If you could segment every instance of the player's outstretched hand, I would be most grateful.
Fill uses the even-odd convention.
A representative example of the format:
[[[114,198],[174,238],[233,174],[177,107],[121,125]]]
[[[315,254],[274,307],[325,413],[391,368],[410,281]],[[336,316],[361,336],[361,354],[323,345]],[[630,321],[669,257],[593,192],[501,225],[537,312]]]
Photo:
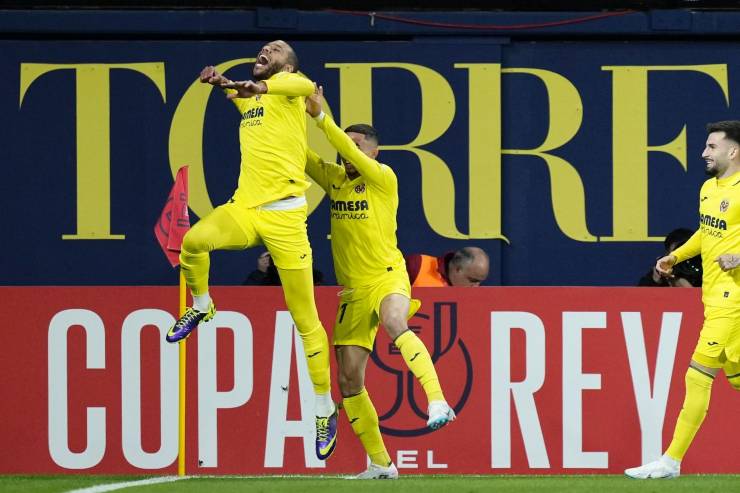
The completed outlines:
[[[224,83],[231,82],[218,72],[216,70],[214,66],[207,66],[201,71],[199,79],[201,83],[208,83],[216,86],[220,86]]]
[[[740,265],[740,255],[730,254],[723,254],[715,259],[722,271],[728,271],[734,269]]]
[[[231,99],[240,98],[250,98],[259,94],[263,94],[267,92],[267,88],[264,82],[256,82],[249,80],[251,81],[228,81],[219,85],[223,88],[228,88],[233,89],[237,92],[227,94],[227,98]]]
[[[312,117],[318,117],[322,110],[323,87],[314,83],[315,89],[314,93],[306,98],[306,112]]]
[[[655,269],[660,275],[668,277],[672,277],[672,270],[673,266],[676,262],[677,258],[673,255],[669,255],[671,254],[665,256],[658,259],[655,266]]]

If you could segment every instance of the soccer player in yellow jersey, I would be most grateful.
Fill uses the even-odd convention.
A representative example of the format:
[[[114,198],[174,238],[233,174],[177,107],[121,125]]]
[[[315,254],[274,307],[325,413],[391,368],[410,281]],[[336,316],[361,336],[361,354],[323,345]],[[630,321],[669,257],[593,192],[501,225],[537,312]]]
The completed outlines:
[[[371,461],[370,467],[356,478],[361,479],[397,479],[398,472],[387,451],[380,434],[378,416],[364,385],[365,370],[379,324],[382,323],[425,392],[429,402],[427,426],[435,430],[455,419],[455,413],[446,402],[430,355],[423,343],[407,326],[407,320],[419,307],[419,301],[410,299],[410,286],[403,256],[397,247],[396,232],[396,215],[399,201],[397,178],[391,168],[375,160],[378,150],[378,136],[370,125],[352,125],[343,131],[321,110],[321,88],[306,101],[308,111],[340,154],[343,166],[323,161],[312,151],[308,150],[306,171],[327,193],[330,199],[331,244],[337,278],[343,289],[334,328],[333,339],[338,367],[338,379],[344,407],[353,430],[360,440]]]
[[[685,378],[686,391],[685,399],[676,424],[672,442],[661,458],[642,466],[625,470],[626,475],[639,479],[677,477],[680,473],[680,463],[705,417],[709,404],[712,384],[715,377],[721,369],[734,389],[740,390],[740,268],[740,256],[731,252],[740,252],[740,121],[723,121],[707,125],[708,136],[702,157],[706,163],[706,173],[712,177],[704,183],[700,191],[699,216],[699,228],[685,244],[657,261],[656,268],[661,274],[670,276],[674,265],[701,253],[703,266],[702,300],[705,308],[703,326]]]
[[[263,244],[269,251],[280,276],[286,302],[302,339],[311,378],[316,396],[316,454],[321,459],[325,459],[333,452],[336,442],[336,408],[330,393],[329,347],[326,333],[319,319],[315,305],[312,277],[312,253],[306,230],[307,205],[304,193],[309,185],[304,173],[307,148],[305,97],[313,93],[314,84],[298,73],[298,58],[289,44],[279,40],[268,43],[260,50],[253,68],[254,81],[233,82],[217,72],[212,66],[205,67],[200,75],[201,82],[224,88],[241,114],[240,131],[241,163],[237,189],[230,200],[199,221],[184,237],[180,258],[181,267],[193,297],[193,304],[168,332],[167,341],[174,342],[184,339],[203,321],[209,321],[215,314],[215,308],[208,291],[209,253],[217,249],[242,249]]]

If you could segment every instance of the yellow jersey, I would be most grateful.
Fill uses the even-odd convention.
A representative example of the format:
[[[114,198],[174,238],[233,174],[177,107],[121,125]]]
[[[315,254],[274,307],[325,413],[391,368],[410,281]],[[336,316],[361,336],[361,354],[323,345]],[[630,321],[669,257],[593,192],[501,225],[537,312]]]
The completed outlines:
[[[740,254],[740,173],[736,173],[731,176],[721,179],[713,178],[706,181],[700,191],[699,228],[686,243],[671,253],[676,256],[678,263],[701,253],[703,270],[702,299],[705,305],[718,307],[737,306],[740,302],[740,269],[734,269],[724,273],[715,260],[718,256],[729,253]]]
[[[397,177],[391,168],[365,155],[354,142],[327,114],[318,124],[339,154],[354,165],[360,175],[354,179],[349,179],[343,166],[323,161],[316,153],[308,149],[306,171],[326,192],[330,200],[331,244],[336,276],[339,283],[346,287],[357,287],[370,285],[377,281],[381,274],[391,271],[406,271],[404,258],[397,246],[396,231],[397,227],[396,216],[399,202]]]
[[[310,184],[305,175],[305,160],[307,145],[305,97],[314,92],[314,84],[298,73],[280,72],[264,81],[268,89],[267,93],[249,98],[238,98],[233,100],[242,115],[239,131],[241,154],[240,173],[234,199],[250,208],[291,196],[302,196]]]

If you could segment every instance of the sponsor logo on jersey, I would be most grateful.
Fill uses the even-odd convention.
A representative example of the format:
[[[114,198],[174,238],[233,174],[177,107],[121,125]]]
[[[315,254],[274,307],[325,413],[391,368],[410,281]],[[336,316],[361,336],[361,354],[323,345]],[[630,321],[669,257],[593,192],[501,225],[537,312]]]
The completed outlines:
[[[349,211],[349,212],[370,210],[369,209],[368,201],[366,200],[347,201],[341,200],[331,200],[330,205],[330,209],[333,211]]]
[[[700,224],[704,225],[723,230],[727,230],[727,223],[726,221],[707,214],[700,214]]]
[[[257,107],[251,108],[242,114],[242,120],[246,120],[258,117],[263,117],[264,115],[264,107],[261,106]]]

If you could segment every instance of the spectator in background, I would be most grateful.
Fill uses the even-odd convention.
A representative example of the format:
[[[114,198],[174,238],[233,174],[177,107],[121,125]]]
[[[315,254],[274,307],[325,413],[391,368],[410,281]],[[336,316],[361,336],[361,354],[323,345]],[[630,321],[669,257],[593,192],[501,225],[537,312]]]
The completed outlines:
[[[701,256],[697,256],[679,264],[673,269],[673,277],[660,276],[654,265],[638,282],[638,286],[645,287],[701,287],[703,270]],[[684,228],[679,228],[670,232],[666,237],[664,241],[664,255],[668,255],[686,242],[692,235],[694,231]]]
[[[277,276],[277,270],[274,265],[269,251],[264,251],[257,257],[257,268],[249,274],[242,284],[243,285],[280,285],[279,276]]]
[[[437,287],[452,286],[477,287],[488,278],[489,270],[489,257],[485,251],[477,247],[465,247],[459,250],[445,253],[441,257],[437,257],[421,254],[411,254],[405,256],[406,265],[412,287]]]
[[[265,251],[258,256],[257,263],[257,269],[251,272],[241,285],[272,286],[280,286],[281,284],[279,273],[273,262],[269,252]],[[313,271],[313,285],[324,285],[324,276],[322,272],[314,268]]]

